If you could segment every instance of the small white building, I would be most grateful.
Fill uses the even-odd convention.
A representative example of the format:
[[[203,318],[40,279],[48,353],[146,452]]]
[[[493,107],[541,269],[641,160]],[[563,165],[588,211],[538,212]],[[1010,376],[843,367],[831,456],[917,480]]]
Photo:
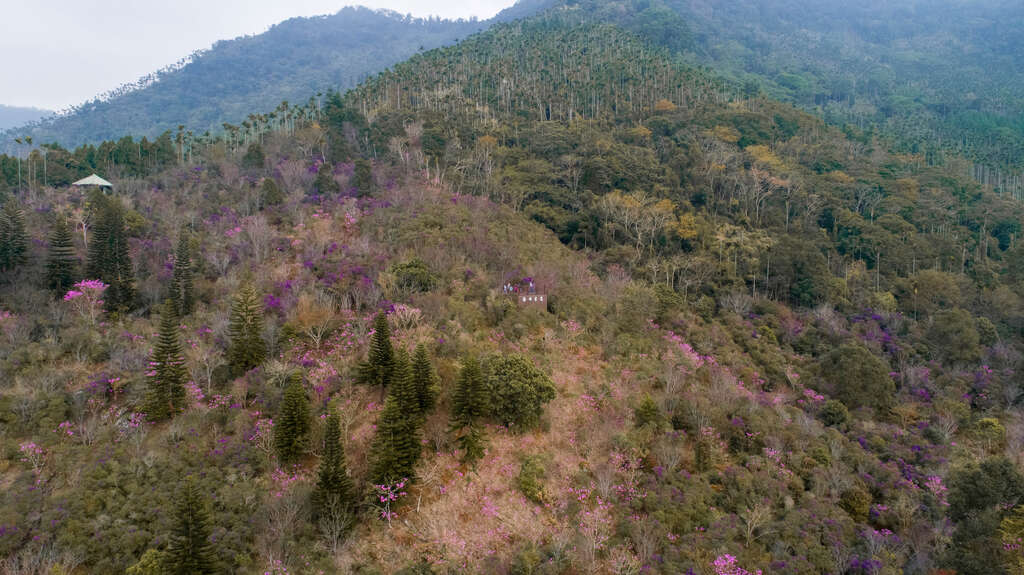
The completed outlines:
[[[94,173],[94,174],[70,184],[75,187],[97,187],[107,192],[113,191],[113,184]]]

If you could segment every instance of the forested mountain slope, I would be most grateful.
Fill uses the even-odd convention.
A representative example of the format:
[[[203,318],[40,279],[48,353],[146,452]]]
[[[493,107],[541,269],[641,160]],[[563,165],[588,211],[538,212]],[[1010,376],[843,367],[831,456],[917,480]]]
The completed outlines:
[[[563,10],[493,28],[455,46],[425,52],[323,103],[256,120],[221,137],[116,141],[70,151],[48,149],[48,171],[120,173],[112,196],[11,178],[11,167],[37,173],[42,153],[24,162],[1,156],[0,323],[0,554],[10,572],[247,573],[662,573],[737,574],[1016,573],[1022,564],[1024,423],[1020,407],[1024,277],[1020,203],[965,178],[956,161],[931,166],[922,155],[894,154],[868,133],[836,128],[789,105],[743,94],[623,29]],[[545,303],[519,302],[519,295],[545,295]]]
[[[571,0],[560,4],[581,9],[588,17],[619,24],[658,44],[692,54],[693,61],[710,67],[750,94],[762,89],[768,96],[793,103],[826,118],[830,123],[877,130],[906,151],[925,154],[930,162],[941,162],[944,153],[967,156],[980,164],[975,176],[986,183],[1022,192],[1018,169],[1024,164],[1024,100],[1020,97],[1024,71],[1019,65],[1024,45],[1024,5],[1007,0],[974,0],[960,3],[937,0],[838,2],[831,0],[711,0],[632,0],[616,1]]]
[[[31,136],[39,143],[58,143],[66,147],[118,138],[125,135],[153,137],[182,125],[198,135],[208,130],[220,131],[223,123],[239,124],[251,113],[274,109],[283,101],[303,104],[318,91],[349,89],[365,77],[406,58],[420,50],[445,45],[487,28],[491,23],[517,17],[532,10],[528,1],[487,21],[465,20],[421,19],[359,7],[347,7],[332,15],[312,18],[294,18],[273,26],[265,33],[217,42],[213,47],[195,53],[184,63],[156,73],[78,106],[52,120],[11,130],[0,142],[8,148],[15,137]]]

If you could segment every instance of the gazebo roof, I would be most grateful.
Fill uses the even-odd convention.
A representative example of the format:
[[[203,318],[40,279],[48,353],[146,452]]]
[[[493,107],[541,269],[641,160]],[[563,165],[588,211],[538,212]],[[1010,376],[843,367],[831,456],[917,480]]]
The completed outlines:
[[[73,186],[95,186],[103,188],[113,188],[113,184],[95,174],[89,176],[71,184]]]

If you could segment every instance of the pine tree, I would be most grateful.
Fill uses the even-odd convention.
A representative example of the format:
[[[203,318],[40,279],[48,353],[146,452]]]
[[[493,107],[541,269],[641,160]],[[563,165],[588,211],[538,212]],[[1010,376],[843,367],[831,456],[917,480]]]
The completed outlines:
[[[344,450],[340,440],[340,424],[338,415],[334,413],[327,418],[324,436],[324,447],[318,470],[316,486],[312,496],[314,515],[321,516],[326,514],[332,509],[348,513],[352,506],[354,491],[353,484],[347,473],[347,468]]]
[[[171,283],[171,300],[179,317],[184,317],[192,313],[194,306],[194,292],[190,242],[190,235],[187,230],[183,229],[180,234],[175,257],[173,275]]]
[[[390,382],[394,359],[394,353],[390,338],[390,331],[386,315],[380,312],[375,319],[370,345],[368,360],[359,366],[357,377],[360,382],[369,385],[379,385],[383,395]]]
[[[486,439],[482,430],[476,422],[487,414],[487,394],[480,365],[475,358],[467,358],[460,372],[453,395],[452,418],[451,428],[459,434],[456,441],[463,453],[462,458],[463,462],[473,464],[483,456]]]
[[[278,416],[275,420],[274,433],[274,447],[281,462],[287,464],[295,462],[302,454],[309,431],[310,424],[309,405],[306,395],[300,380],[296,376],[289,384],[285,390]]]
[[[109,311],[123,311],[131,309],[134,304],[135,296],[134,276],[125,227],[123,208],[117,203],[101,196],[95,203],[94,207],[97,218],[89,244],[86,275],[91,279],[99,279],[109,285],[105,295],[106,306]]]
[[[373,191],[374,181],[373,183],[372,166],[366,159],[356,159],[354,166],[353,183],[360,197],[364,197],[370,195]]]
[[[476,423],[470,423],[456,440],[462,453],[461,461],[475,467],[475,463],[483,458],[486,444],[486,438],[482,429]]]
[[[168,551],[165,564],[168,572],[173,575],[199,575],[212,574],[218,571],[213,547],[210,541],[211,532],[209,511],[193,478],[189,477],[181,490],[175,508],[175,525],[171,533]]]
[[[236,295],[232,305],[229,321],[229,333],[230,341],[227,355],[229,363],[235,375],[241,375],[261,364],[265,358],[266,352],[266,345],[262,338],[263,324],[263,310],[255,289],[250,284],[242,287]]]
[[[405,353],[400,353],[395,357],[393,379],[383,410],[377,424],[377,433],[373,447],[374,459],[371,475],[375,484],[390,484],[403,478],[412,478],[420,455],[420,418],[415,416],[418,410],[411,366]]]
[[[27,237],[23,212],[14,199],[8,199],[0,209],[0,271],[10,271],[27,261]]]
[[[333,175],[333,168],[328,164],[324,163],[319,168],[314,183],[317,193],[322,196],[338,192],[340,188]]]
[[[89,202],[90,218],[93,224],[87,247],[85,276],[92,279],[102,279],[108,262],[108,252],[109,220],[106,216],[108,200],[105,196],[92,196]]]
[[[413,380],[417,398],[418,408],[421,415],[425,415],[434,408],[437,393],[436,384],[436,378],[426,348],[423,344],[418,344],[415,349],[412,366]]]
[[[476,420],[486,415],[487,411],[487,394],[480,365],[475,358],[468,358],[461,369],[453,396],[452,419],[453,428],[461,428],[473,424]]]
[[[47,263],[47,279],[49,288],[59,295],[65,294],[78,279],[77,272],[78,264],[71,233],[64,218],[58,217],[50,236]]]
[[[159,335],[149,363],[149,387],[147,397],[147,415],[150,420],[160,420],[174,415],[184,407],[185,399],[185,385],[187,378],[184,356],[178,334],[179,330],[177,318],[169,301],[164,304],[159,331]]]

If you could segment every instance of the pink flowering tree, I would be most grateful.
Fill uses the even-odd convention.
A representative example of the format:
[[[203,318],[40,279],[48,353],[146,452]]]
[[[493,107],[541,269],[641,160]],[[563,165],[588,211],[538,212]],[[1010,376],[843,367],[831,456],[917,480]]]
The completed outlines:
[[[95,324],[97,318],[102,311],[104,291],[109,287],[100,280],[84,280],[74,284],[72,289],[67,292],[63,298],[65,302],[69,302],[80,316],[89,320],[90,324]]]
[[[728,554],[724,554],[717,557],[712,564],[715,575],[762,575],[762,570],[750,571],[738,566],[736,557]]]
[[[272,418],[266,417],[261,417],[260,412],[255,412],[256,421],[253,430],[248,439],[256,448],[263,452],[269,457],[273,449],[273,429],[274,423]]]
[[[19,451],[21,455],[21,461],[28,464],[36,475],[40,474],[45,463],[45,453],[43,449],[35,443],[27,440],[19,445]]]
[[[397,513],[393,510],[402,496],[408,495],[404,490],[409,480],[404,478],[393,484],[382,484],[374,486],[378,493],[379,505],[376,505],[380,511],[380,515],[381,519],[387,520],[390,529],[392,520],[397,517]]]

